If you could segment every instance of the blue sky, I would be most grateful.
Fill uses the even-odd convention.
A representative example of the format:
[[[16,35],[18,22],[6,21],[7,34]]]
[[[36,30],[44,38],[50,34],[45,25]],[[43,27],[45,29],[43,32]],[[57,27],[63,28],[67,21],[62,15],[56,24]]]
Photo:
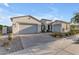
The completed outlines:
[[[52,4],[48,3],[15,3],[17,4],[13,3],[0,3],[0,24],[7,25],[9,25],[10,27],[11,23],[10,18],[15,16],[30,15],[31,15],[39,19],[40,20],[42,18],[53,20],[59,20],[70,21],[70,20],[75,12],[78,11],[79,11],[79,4],[75,3],[71,4],[73,3],[67,4],[69,3],[50,3]]]

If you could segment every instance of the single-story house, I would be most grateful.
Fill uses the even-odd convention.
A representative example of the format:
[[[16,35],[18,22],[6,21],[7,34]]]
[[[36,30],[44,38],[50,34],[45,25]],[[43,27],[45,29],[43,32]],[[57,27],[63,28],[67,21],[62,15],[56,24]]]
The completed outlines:
[[[55,21],[51,23],[52,27],[52,32],[61,32],[62,33],[71,31],[70,30],[70,23],[64,21],[56,20]]]
[[[69,32],[70,30],[70,23],[63,21],[57,20],[53,22],[51,21],[53,20],[43,19],[39,20],[32,16],[28,15],[27,16],[23,16],[13,17],[11,18],[12,24],[12,33],[15,34],[23,34],[34,33],[47,32],[63,32],[61,33],[65,32]]]
[[[23,16],[13,17],[11,18],[12,24],[12,30],[13,34],[22,34],[33,33],[37,33],[41,32],[41,22],[39,20],[32,16],[28,15],[27,16]]]

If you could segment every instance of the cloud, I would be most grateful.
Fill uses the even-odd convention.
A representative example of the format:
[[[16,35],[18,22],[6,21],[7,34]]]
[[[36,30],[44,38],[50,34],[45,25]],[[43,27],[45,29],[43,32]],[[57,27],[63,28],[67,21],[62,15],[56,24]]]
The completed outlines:
[[[44,13],[40,13],[40,15],[35,15],[41,19],[42,18],[44,18],[52,20],[56,19],[59,20],[57,19],[62,19],[62,18],[59,14],[59,10],[56,8],[49,6],[46,8],[50,9]]]
[[[9,7],[9,4],[8,3],[4,3],[5,6],[8,7]]]
[[[3,10],[4,9],[0,8],[0,12],[3,12]]]
[[[41,20],[41,18],[45,18],[51,20],[65,20],[64,17],[59,14],[59,10],[57,8],[49,7],[47,7],[51,10],[49,12],[45,13],[41,13],[41,15],[36,16],[39,17]]]
[[[50,7],[50,9],[52,12],[56,12],[57,13],[59,11],[57,10],[59,9],[55,8]]]
[[[5,11],[5,9],[0,7],[0,24],[4,25],[8,25],[8,26],[12,25],[10,18],[16,16],[20,16],[25,14],[15,13],[6,9]]]
[[[62,20],[62,18],[54,17],[53,20]]]

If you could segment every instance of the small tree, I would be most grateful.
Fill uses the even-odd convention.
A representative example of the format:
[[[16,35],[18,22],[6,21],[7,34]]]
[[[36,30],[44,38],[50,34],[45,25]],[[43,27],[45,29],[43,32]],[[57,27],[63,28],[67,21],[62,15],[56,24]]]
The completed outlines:
[[[71,25],[71,30],[75,30],[75,25]]]
[[[74,23],[79,23],[79,12],[76,12],[72,18],[71,17],[71,22]]]
[[[2,31],[3,25],[0,25],[0,34]]]

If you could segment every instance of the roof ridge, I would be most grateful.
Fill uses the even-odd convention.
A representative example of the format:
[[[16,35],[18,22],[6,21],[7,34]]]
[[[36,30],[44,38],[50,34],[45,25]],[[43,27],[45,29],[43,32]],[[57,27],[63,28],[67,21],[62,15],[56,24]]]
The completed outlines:
[[[13,18],[25,17],[31,17],[36,20],[40,22],[42,22],[33,16],[29,15],[24,15],[26,16],[18,16],[10,18],[12,22]]]

